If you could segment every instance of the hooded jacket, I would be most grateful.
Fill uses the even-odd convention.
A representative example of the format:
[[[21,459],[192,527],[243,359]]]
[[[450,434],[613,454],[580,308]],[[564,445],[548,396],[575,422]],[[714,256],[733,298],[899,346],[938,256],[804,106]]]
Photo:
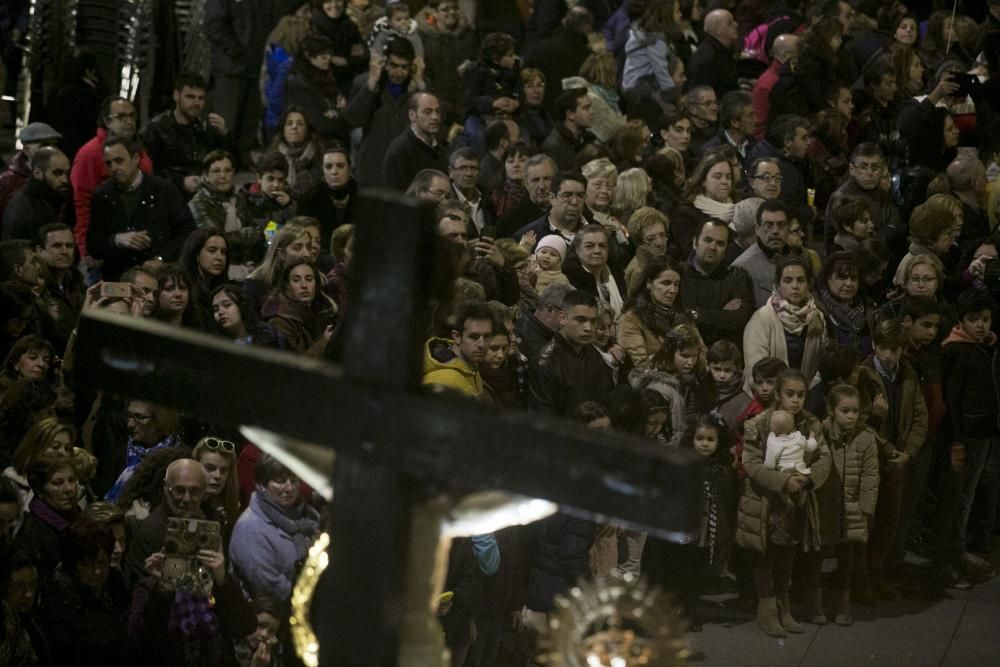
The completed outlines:
[[[947,407],[947,421],[952,442],[993,437],[1000,435],[1000,355],[996,344],[997,338],[993,332],[989,332],[985,343],[978,343],[962,329],[961,325],[956,325],[942,344],[942,367],[945,371],[944,394]]]
[[[422,385],[438,385],[453,389],[463,394],[474,397],[478,397],[483,393],[484,385],[481,374],[466,362],[458,357],[450,350],[453,341],[443,338],[431,338],[425,345]]]

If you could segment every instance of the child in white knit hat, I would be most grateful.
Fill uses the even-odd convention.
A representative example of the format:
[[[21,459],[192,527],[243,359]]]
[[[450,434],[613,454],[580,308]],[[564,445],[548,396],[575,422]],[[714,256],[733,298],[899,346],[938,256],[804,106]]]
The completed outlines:
[[[561,270],[568,248],[566,241],[556,234],[551,234],[539,240],[535,250],[535,256],[539,271],[537,277],[535,289],[539,294],[549,285],[557,283],[569,284],[568,280]]]

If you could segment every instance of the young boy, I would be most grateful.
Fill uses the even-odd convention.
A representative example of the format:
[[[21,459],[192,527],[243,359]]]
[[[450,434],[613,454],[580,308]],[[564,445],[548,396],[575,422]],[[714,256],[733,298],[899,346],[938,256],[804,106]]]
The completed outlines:
[[[279,227],[296,214],[296,205],[288,192],[287,180],[288,164],[284,156],[275,152],[263,154],[258,160],[256,166],[256,180],[240,189],[237,195],[251,212],[255,230],[263,233],[271,221]]]
[[[740,481],[746,477],[742,468],[743,432],[742,427],[744,422],[766,410],[772,404],[774,385],[778,375],[789,367],[782,360],[772,357],[765,357],[754,364],[751,370],[752,374],[754,396],[748,405],[736,418],[734,429],[735,433],[735,444],[733,448],[734,459]]]
[[[739,415],[749,406],[751,399],[743,390],[743,360],[741,350],[729,340],[719,340],[710,347],[707,356],[707,361],[717,392],[717,408],[729,430],[733,432]]]
[[[973,288],[962,293],[957,300],[959,322],[942,344],[942,367],[944,371],[944,395],[947,406],[948,435],[952,444],[949,449],[952,474],[946,476],[946,489],[939,507],[941,514],[940,540],[936,556],[944,584],[957,583],[963,576],[979,580],[991,578],[996,573],[989,564],[967,553],[968,543],[967,527],[974,497],[992,448],[1000,447],[1000,363],[996,335],[991,331],[993,312],[997,306],[988,293]],[[991,525],[993,517],[987,516]]]
[[[386,7],[386,16],[375,21],[369,40],[369,50],[372,55],[382,55],[386,46],[391,39],[398,37],[406,39],[412,43],[416,60],[423,61],[424,53],[422,42],[418,30],[417,22],[411,18],[409,8],[405,2],[389,2]]]
[[[847,196],[839,200],[831,213],[836,232],[833,242],[833,251],[856,251],[861,243],[874,235],[875,228],[870,205],[865,201],[857,197]]]
[[[536,280],[535,290],[540,294],[548,285],[559,283],[569,284],[568,278],[561,271],[568,247],[567,242],[558,235],[552,234],[539,240],[535,250],[535,258],[539,271]]]
[[[871,381],[880,391],[873,401],[867,423],[885,442],[880,455],[880,483],[876,507],[868,543],[868,577],[866,582],[863,567],[857,569],[858,601],[873,601],[872,593],[883,599],[896,600],[900,594],[883,579],[883,567],[899,526],[905,485],[907,463],[918,454],[926,439],[928,418],[926,406],[916,373],[910,364],[902,359],[903,346],[906,341],[906,332],[900,320],[885,320],[876,327],[873,338],[875,353],[860,366],[860,376]]]

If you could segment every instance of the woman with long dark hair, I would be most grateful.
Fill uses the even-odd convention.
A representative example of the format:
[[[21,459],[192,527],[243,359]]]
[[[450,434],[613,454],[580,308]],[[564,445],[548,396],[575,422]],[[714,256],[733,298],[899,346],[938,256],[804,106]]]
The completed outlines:
[[[250,306],[241,290],[234,284],[222,284],[211,293],[211,313],[216,332],[240,344],[258,345],[283,349],[284,341],[270,325],[260,321],[259,316]]]
[[[314,131],[303,109],[294,105],[288,105],[279,122],[278,131],[271,143],[270,150],[283,156],[288,163],[287,182],[291,194],[295,197],[299,197],[321,181],[322,175],[321,158],[322,150],[314,135]]]
[[[286,337],[290,349],[315,356],[320,356],[331,335],[336,317],[336,305],[322,291],[322,276],[313,263],[308,262],[286,266],[282,272],[274,293],[264,305],[263,316],[271,326]]]
[[[192,279],[193,289],[190,296],[197,314],[198,324],[211,330],[211,295],[216,287],[227,281],[229,268],[228,245],[225,237],[213,228],[201,228],[196,230],[187,238],[181,252],[180,264]]]

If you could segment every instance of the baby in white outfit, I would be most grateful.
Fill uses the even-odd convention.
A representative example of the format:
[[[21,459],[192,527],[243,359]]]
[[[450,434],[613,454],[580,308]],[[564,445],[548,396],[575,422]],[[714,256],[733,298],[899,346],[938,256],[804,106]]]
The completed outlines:
[[[806,476],[810,475],[811,471],[805,462],[805,454],[814,452],[819,447],[815,439],[811,434],[807,439],[800,431],[794,429],[794,417],[789,412],[782,410],[776,410],[772,415],[770,423],[771,431],[768,436],[764,463],[766,468],[775,470],[794,471]],[[790,504],[793,499],[787,498]],[[801,496],[799,500],[805,497]]]

